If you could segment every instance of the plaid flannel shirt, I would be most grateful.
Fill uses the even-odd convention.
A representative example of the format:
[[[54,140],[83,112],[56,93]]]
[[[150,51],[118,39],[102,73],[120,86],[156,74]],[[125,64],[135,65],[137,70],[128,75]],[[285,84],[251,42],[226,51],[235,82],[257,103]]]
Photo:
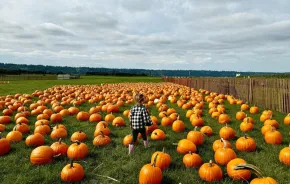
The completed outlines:
[[[142,106],[136,105],[132,107],[130,111],[130,118],[131,128],[134,129],[139,129],[144,128],[144,127],[149,125],[153,125],[152,121],[151,120],[150,116],[145,106],[141,105]]]

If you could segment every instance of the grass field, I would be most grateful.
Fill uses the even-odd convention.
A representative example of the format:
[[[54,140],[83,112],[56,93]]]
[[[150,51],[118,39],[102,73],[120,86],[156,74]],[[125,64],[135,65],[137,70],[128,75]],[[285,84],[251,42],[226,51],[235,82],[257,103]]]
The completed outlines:
[[[161,82],[161,78],[157,77],[125,77],[105,76],[81,76],[81,78],[79,79],[63,80],[36,80],[14,81],[10,81],[9,84],[0,84],[0,96],[4,95],[20,93],[31,93],[35,91],[36,90],[42,90],[46,89],[55,85],[67,85],[71,84],[75,85],[94,84],[109,83],[130,82]]]
[[[149,141],[150,147],[145,150],[141,140],[135,148],[133,155],[128,155],[128,149],[122,143],[124,137],[130,133],[130,126],[122,127],[114,127],[110,125],[112,143],[104,147],[98,148],[93,146],[92,142],[95,128],[95,124],[88,122],[80,122],[75,119],[75,116],[65,117],[62,123],[68,128],[68,137],[63,141],[70,146],[70,137],[72,133],[81,129],[87,134],[88,138],[85,143],[89,146],[89,154],[84,160],[79,162],[85,169],[85,177],[82,183],[115,183],[114,181],[104,178],[98,175],[103,175],[112,177],[120,181],[120,183],[130,184],[138,183],[138,178],[139,172],[142,166],[150,162],[151,156],[155,151],[162,150],[163,145],[171,156],[172,160],[170,167],[163,172],[163,183],[180,183],[184,184],[201,183],[206,183],[199,178],[197,169],[189,169],[185,168],[182,162],[183,155],[176,153],[176,147],[171,143],[176,143],[181,139],[186,138],[187,133],[194,128],[185,116],[186,111],[181,109],[175,104],[167,103],[169,107],[173,107],[180,115],[181,119],[186,125],[186,131],[182,133],[176,133],[172,131],[171,127],[158,126],[165,132],[167,137],[165,141]],[[12,144],[12,148],[9,154],[0,157],[0,183],[61,183],[60,177],[60,173],[63,167],[69,162],[67,158],[56,158],[52,164],[41,166],[34,166],[30,164],[29,158],[30,154],[33,149],[26,146],[23,140],[20,143]],[[236,139],[230,141],[239,158],[244,158],[247,162],[257,166],[268,176],[275,178],[281,184],[286,184],[290,183],[290,168],[280,163],[278,158],[279,152],[282,148],[288,146],[289,142],[289,135],[290,127],[283,124],[284,114],[274,112],[273,119],[276,119],[280,124],[280,131],[283,136],[283,143],[280,145],[272,145],[266,144],[260,131],[263,124],[259,121],[260,114],[250,116],[255,119],[255,129],[247,134],[255,139],[257,146],[256,152],[244,153],[240,152],[235,149],[235,143]],[[54,85],[67,84],[94,84],[118,82],[159,82],[160,78],[135,77],[131,78],[127,77],[84,77],[81,79],[62,81],[17,81],[0,86],[0,96],[3,95],[19,93],[30,93],[38,89],[42,90],[50,87]],[[211,118],[208,112],[208,102],[202,111],[205,124],[211,126],[215,134],[210,137],[205,137],[205,143],[197,147],[198,153],[202,157],[203,162],[207,162],[211,159],[214,160],[214,153],[212,149],[212,143],[219,138],[219,129],[224,126],[219,124],[216,119]],[[225,104],[227,114],[231,117],[231,121],[230,126],[235,129],[237,137],[245,135],[239,130],[240,121],[235,120],[235,113],[240,110],[240,105],[230,105],[227,101]],[[223,181],[218,182],[227,184],[234,183],[243,183],[240,181],[234,181],[227,176],[225,167],[222,167],[224,175]],[[88,111],[91,107],[99,104],[93,104],[86,103],[78,107],[81,110]],[[132,104],[122,107],[120,112],[114,115],[123,117],[122,112],[126,109],[130,109]],[[34,131],[35,116],[30,116],[30,129]],[[3,136],[13,129],[15,123],[7,125]],[[46,136],[45,145],[50,145],[56,141],[51,140],[49,136]],[[158,116],[158,109],[154,106],[151,110],[152,115]],[[128,126],[128,118],[124,118]],[[264,109],[260,108],[260,112]]]

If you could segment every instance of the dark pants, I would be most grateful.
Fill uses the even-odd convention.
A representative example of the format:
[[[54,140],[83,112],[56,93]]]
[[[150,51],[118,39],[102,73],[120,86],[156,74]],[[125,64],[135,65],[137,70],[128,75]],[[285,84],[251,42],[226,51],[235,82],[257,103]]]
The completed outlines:
[[[134,144],[137,140],[139,132],[140,133],[141,133],[143,140],[146,141],[147,139],[145,126],[144,128],[138,129],[133,129],[132,132],[133,138],[131,144]]]

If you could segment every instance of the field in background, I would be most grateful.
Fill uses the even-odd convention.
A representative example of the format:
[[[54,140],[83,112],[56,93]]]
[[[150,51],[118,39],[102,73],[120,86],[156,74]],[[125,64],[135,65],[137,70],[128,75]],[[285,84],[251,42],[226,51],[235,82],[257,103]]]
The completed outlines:
[[[139,172],[142,166],[150,162],[151,155],[156,151],[162,150],[165,145],[167,152],[172,156],[172,162],[169,169],[163,171],[163,183],[180,183],[184,184],[201,183],[207,183],[200,180],[197,169],[186,169],[182,162],[183,155],[176,153],[176,146],[171,145],[186,137],[187,133],[194,128],[185,116],[186,112],[174,104],[167,102],[168,106],[175,108],[186,125],[186,131],[182,133],[176,133],[172,131],[171,127],[158,126],[166,133],[167,137],[165,141],[149,141],[150,147],[145,151],[141,140],[135,148],[134,153],[130,156],[127,155],[128,149],[122,143],[123,138],[130,133],[128,118],[123,117],[122,112],[126,109],[130,109],[131,105],[124,106],[116,116],[122,116],[126,122],[127,127],[112,127],[110,124],[112,143],[104,147],[99,148],[92,146],[92,140],[95,127],[95,124],[86,121],[82,122],[77,121],[75,116],[65,117],[63,123],[68,129],[68,137],[63,141],[70,146],[70,137],[72,133],[81,129],[87,134],[88,138],[85,142],[89,148],[89,155],[83,161],[79,161],[85,169],[85,177],[82,183],[116,183],[97,175],[106,175],[120,180],[120,183],[133,184],[138,183],[138,178]],[[40,166],[32,166],[29,161],[29,156],[33,148],[26,147],[24,141],[19,142],[21,143],[13,144],[10,154],[0,157],[0,183],[13,183],[17,184],[28,183],[61,183],[60,178],[60,171],[69,161],[65,158],[58,158],[51,164]],[[249,115],[255,119],[255,129],[247,134],[254,138],[257,144],[257,149],[255,152],[245,153],[238,152],[235,148],[235,143],[236,139],[230,141],[239,158],[244,158],[247,162],[258,166],[268,176],[275,178],[281,184],[288,184],[290,180],[289,172],[290,168],[280,163],[278,158],[279,152],[282,148],[288,146],[289,142],[289,135],[290,127],[282,124],[285,114],[274,112],[273,120],[275,118],[280,124],[281,128],[279,129],[283,136],[283,144],[279,145],[272,145],[266,144],[260,131],[263,124],[259,120],[260,114]],[[33,93],[36,89],[41,90],[57,85],[68,84],[93,84],[127,82],[160,82],[161,78],[137,77],[82,77],[81,79],[61,81],[57,80],[33,81],[14,81],[8,84],[0,84],[0,96],[5,95],[19,93]],[[220,124],[208,114],[208,102],[203,110],[205,125],[209,125],[213,128],[214,134],[212,137],[205,137],[205,143],[198,147],[198,152],[205,163],[214,158],[214,153],[212,149],[212,144],[214,140],[219,139],[219,129],[224,126]],[[239,137],[244,135],[239,128],[241,121],[235,120],[235,113],[240,110],[240,105],[230,105],[227,101],[225,104],[227,114],[230,116],[231,120],[230,126],[236,130],[236,136]],[[227,176],[225,167],[222,167],[224,175],[224,179],[220,183],[230,184],[235,183],[243,183],[239,181],[234,181]],[[88,111],[91,107],[99,104],[93,104],[86,103],[78,107],[81,110]],[[30,130],[34,129],[35,116],[30,116]],[[4,137],[14,127],[14,122],[7,126],[7,130],[3,134]],[[150,112],[157,117],[159,112],[154,105]],[[51,140],[49,136],[46,136],[45,145],[51,145],[54,141]],[[106,113],[102,113],[103,117]],[[162,120],[158,118],[159,122]]]
[[[36,90],[42,90],[46,89],[55,85],[66,85],[73,84],[77,85],[86,84],[94,84],[109,83],[130,82],[160,82],[163,80],[159,77],[126,77],[104,76],[81,76],[81,78],[79,79],[63,80],[37,80],[13,81],[9,81],[9,84],[0,84],[0,96],[11,94],[22,93],[31,93],[35,91]]]

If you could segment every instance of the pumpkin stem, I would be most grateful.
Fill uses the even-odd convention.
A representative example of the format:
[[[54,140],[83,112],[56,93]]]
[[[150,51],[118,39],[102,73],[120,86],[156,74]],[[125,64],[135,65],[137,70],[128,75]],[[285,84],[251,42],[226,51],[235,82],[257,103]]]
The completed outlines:
[[[228,124],[226,123],[225,127],[228,127]]]
[[[247,135],[245,133],[244,138],[247,139],[248,139]]]
[[[2,137],[2,135],[1,137],[2,133],[1,131],[0,134],[0,140]]]
[[[192,153],[193,152],[189,151],[189,154],[192,155]]]
[[[79,133],[82,133],[82,130],[80,128]]]
[[[73,165],[73,158],[70,163],[70,168],[71,168],[75,167]]]
[[[194,131],[197,131],[197,128],[199,127],[195,126]]]
[[[152,166],[155,167],[156,167],[156,162],[158,155],[157,153],[156,156],[155,155],[154,160]]]
[[[162,152],[165,153],[165,148],[164,146]]]
[[[100,132],[103,138],[104,136],[105,138],[103,131],[100,131]]]
[[[78,144],[79,146],[81,143],[81,142],[77,140],[73,141],[73,142]]]
[[[209,166],[212,167],[213,165],[213,161],[211,159],[209,162]]]
[[[251,164],[239,164],[235,166],[234,169],[235,170],[249,169],[254,171],[254,172],[259,178],[263,178],[264,175],[263,174],[261,170],[257,167]]]
[[[227,147],[227,145],[226,141],[223,141],[223,145],[224,143],[223,148],[224,149],[228,148]]]
[[[62,140],[62,138],[59,138],[58,143],[61,144]]]

